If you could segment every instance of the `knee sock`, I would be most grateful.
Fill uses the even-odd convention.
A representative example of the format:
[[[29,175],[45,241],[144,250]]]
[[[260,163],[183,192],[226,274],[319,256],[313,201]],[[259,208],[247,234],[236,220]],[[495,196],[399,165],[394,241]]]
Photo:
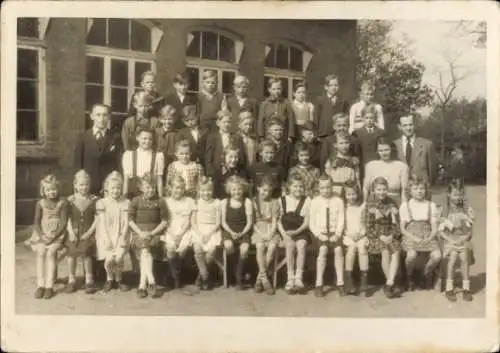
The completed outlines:
[[[323,279],[326,266],[326,255],[320,255],[317,257],[316,266],[316,272],[317,270],[316,277],[316,287],[323,286]]]

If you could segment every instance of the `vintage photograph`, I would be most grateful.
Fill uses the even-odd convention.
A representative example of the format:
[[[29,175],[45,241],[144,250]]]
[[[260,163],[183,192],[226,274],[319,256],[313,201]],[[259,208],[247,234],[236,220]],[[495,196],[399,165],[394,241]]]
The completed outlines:
[[[485,316],[486,254],[486,138],[487,133],[486,64],[486,23],[481,21],[244,19],[52,18],[17,18],[17,49],[15,310],[17,314],[84,315],[199,315],[235,316],[472,318]]]

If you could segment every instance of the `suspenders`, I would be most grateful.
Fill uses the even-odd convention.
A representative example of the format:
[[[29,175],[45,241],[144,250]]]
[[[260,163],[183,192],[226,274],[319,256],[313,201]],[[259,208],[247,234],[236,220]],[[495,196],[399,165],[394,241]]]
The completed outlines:
[[[135,148],[132,152],[132,176],[135,177],[137,176],[137,151]],[[156,158],[156,152],[154,151],[153,150],[152,155],[150,169],[150,174],[153,175],[154,175],[154,170]]]

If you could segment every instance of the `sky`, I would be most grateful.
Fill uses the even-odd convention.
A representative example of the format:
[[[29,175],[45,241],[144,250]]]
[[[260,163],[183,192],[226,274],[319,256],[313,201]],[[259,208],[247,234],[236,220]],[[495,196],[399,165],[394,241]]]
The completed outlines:
[[[443,72],[445,81],[449,83],[449,70],[446,69],[447,57],[454,58],[457,65],[459,75],[467,74],[465,78],[459,83],[456,92],[456,97],[466,97],[472,99],[479,97],[486,97],[486,49],[473,47],[474,37],[465,35],[456,29],[459,22],[431,21],[394,21],[393,34],[393,40],[409,40],[411,49],[415,58],[423,63],[426,68],[423,78],[424,82],[430,85],[436,85],[440,83],[436,72]]]

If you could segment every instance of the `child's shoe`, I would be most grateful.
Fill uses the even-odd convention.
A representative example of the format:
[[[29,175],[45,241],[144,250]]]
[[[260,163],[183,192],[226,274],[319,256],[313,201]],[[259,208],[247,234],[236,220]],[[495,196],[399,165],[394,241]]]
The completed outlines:
[[[392,286],[386,284],[384,287],[384,293],[387,298],[392,299],[394,296],[392,289]]]
[[[196,278],[195,282],[195,286],[196,286],[201,289],[200,290],[202,289],[202,280],[200,275],[199,274]]]
[[[85,285],[85,293],[88,294],[94,294],[97,290],[96,286],[95,286],[94,282],[90,282]]]
[[[324,291],[323,286],[316,286],[314,291],[314,295],[318,298],[321,298],[325,296],[325,292]]]
[[[361,274],[359,291],[365,296],[368,289],[368,280],[366,272],[362,272]]]
[[[38,287],[35,292],[34,297],[37,299],[42,299],[44,296],[44,292],[46,290],[42,287]]]
[[[66,293],[70,294],[75,292],[76,290],[76,283],[74,282],[69,282],[66,287],[65,289],[65,293]]]
[[[255,284],[254,289],[256,293],[262,293],[264,291],[264,287],[261,279],[258,277]]]
[[[140,288],[138,289],[137,290],[137,294],[138,298],[142,299],[147,297],[147,293],[145,289]]]
[[[424,282],[424,288],[425,290],[429,290],[432,289],[434,282],[433,274],[431,273],[426,275],[425,275],[423,280]]]
[[[457,301],[457,297],[455,291],[453,290],[449,290],[445,292],[445,294],[446,298],[451,302],[455,302]]]
[[[289,279],[286,284],[284,288],[287,294],[291,295],[295,294],[294,282],[293,279]]]
[[[265,274],[264,275],[261,281],[263,288],[266,292],[267,295],[274,295],[275,293],[275,291],[272,285]]]
[[[148,293],[150,294],[152,298],[159,298],[161,293],[160,292],[156,284],[150,284],[148,289]]]
[[[306,292],[305,287],[301,278],[295,278],[294,283],[295,291],[300,294],[305,294]]]
[[[473,300],[473,297],[470,291],[471,290],[463,290],[462,293],[462,298],[464,301],[468,301],[469,302]]]
[[[346,293],[344,285],[338,285],[337,288],[339,296],[344,297],[342,296],[346,296]]]
[[[106,283],[104,285],[102,290],[107,293],[108,292],[110,292],[113,288],[114,284],[113,281],[109,280],[110,281],[106,281]]]
[[[51,299],[54,295],[54,290],[51,288],[45,288],[43,298],[46,299]]]
[[[355,286],[354,287],[352,276],[351,277],[349,273],[346,277],[345,281],[345,285],[346,293],[349,295],[353,295],[357,294],[357,292]]]
[[[118,285],[119,290],[122,292],[126,292],[130,290],[130,287],[126,284],[122,282],[119,282]]]

